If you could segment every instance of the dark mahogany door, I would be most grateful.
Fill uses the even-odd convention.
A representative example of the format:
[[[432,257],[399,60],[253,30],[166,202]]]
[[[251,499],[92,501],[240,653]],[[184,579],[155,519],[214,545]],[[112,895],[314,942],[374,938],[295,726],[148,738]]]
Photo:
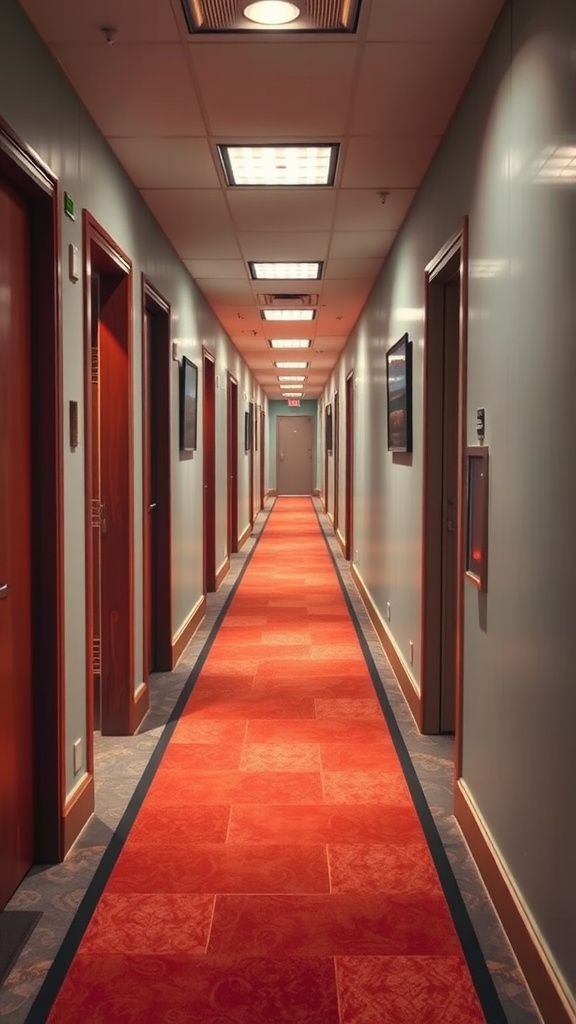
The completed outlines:
[[[211,592],[216,590],[216,545],[215,536],[216,522],[215,453],[215,362],[211,354],[204,350],[203,357],[203,540],[204,562],[204,593]]]
[[[228,439],[228,450],[227,454],[228,466],[228,486],[227,490],[228,518],[228,555],[238,551],[238,416],[238,383],[230,374],[228,380],[228,421],[227,425]]]
[[[26,207],[14,193],[0,181],[0,494],[0,654],[0,911],[6,903],[31,865],[33,858],[33,739],[31,654],[32,648],[31,537],[30,266],[29,238],[30,226]]]

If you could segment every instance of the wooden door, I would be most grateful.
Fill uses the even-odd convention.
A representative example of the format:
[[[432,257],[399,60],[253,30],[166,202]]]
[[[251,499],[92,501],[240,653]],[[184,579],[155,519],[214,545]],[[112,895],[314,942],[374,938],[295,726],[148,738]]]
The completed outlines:
[[[143,399],[143,526],[143,619],[145,680],[155,670],[157,659],[157,637],[156,622],[158,545],[156,512],[158,503],[157,485],[154,472],[154,443],[153,420],[154,398],[153,387],[152,314],[146,307],[143,312],[142,365]]]
[[[216,543],[215,536],[216,522],[215,441],[215,358],[205,350],[203,356],[203,539],[204,593],[216,591]]]
[[[260,476],[260,484],[261,502],[260,509],[264,508],[266,494],[265,487],[265,466],[266,444],[266,438],[265,434],[266,426],[266,416],[264,410],[260,410],[260,464],[259,468]]]
[[[0,517],[0,911],[6,903],[31,865],[34,853],[33,824],[34,813],[33,776],[32,642],[31,475],[31,376],[29,215],[24,203],[8,186],[0,182],[0,487],[2,495]]]
[[[459,775],[460,739],[462,612],[462,562],[464,526],[462,502],[465,400],[467,300],[466,278],[467,256],[467,228],[465,223],[462,231],[449,241],[426,268],[426,333],[424,353],[424,455],[422,658],[420,703],[417,713],[420,728],[424,733],[456,732],[455,767]]]
[[[345,418],[346,426],[345,447],[346,459],[345,482],[345,557],[353,561],[353,464],[354,442],[354,433],[353,374],[347,376],[345,393],[346,399]]]
[[[335,391],[334,398],[334,411],[333,440],[333,463],[334,485],[333,524],[335,530],[337,530],[339,523],[339,471],[340,449],[340,426],[339,403],[339,394]]]
[[[238,415],[238,382],[229,374],[228,379],[227,440],[227,469],[228,485],[227,489],[228,523],[228,555],[238,551]]]
[[[444,525],[440,587],[441,613],[440,714],[440,732],[455,732],[456,670],[455,656],[456,644],[457,568],[458,464],[458,443],[459,327],[460,285],[458,273],[444,286],[443,386],[442,416],[443,424],[443,449],[441,486],[442,496],[442,517]]]
[[[313,429],[312,418],[308,416],[278,416],[277,421],[277,493],[287,495],[304,495],[312,493],[313,483]]]
[[[151,672],[168,671],[172,669],[171,538],[171,429],[170,384],[171,357],[170,346],[170,306],[143,278],[142,391],[142,429],[143,435],[142,458],[143,487],[142,496],[143,547],[144,681],[148,681]]]
[[[249,402],[249,448],[248,453],[249,467],[248,521],[251,528],[255,520],[254,512],[254,459],[255,437],[255,406],[253,402]]]
[[[133,532],[132,384],[131,342],[132,320],[131,263],[86,211],[84,217],[86,302],[88,310],[86,412],[86,463],[88,538],[86,563],[87,605],[88,704],[89,723],[94,721],[94,680],[100,670],[100,728],[104,735],[127,735],[132,734],[148,707],[148,687],[145,681],[136,689],[134,675]],[[89,766],[92,762],[92,749],[88,736]]]

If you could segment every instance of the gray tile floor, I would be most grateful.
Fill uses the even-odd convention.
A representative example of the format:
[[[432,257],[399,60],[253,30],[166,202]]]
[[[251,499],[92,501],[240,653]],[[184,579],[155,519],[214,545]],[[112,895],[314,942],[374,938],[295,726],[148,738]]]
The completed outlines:
[[[95,737],[96,811],[64,862],[58,865],[37,865],[30,871],[6,909],[40,910],[42,917],[0,990],[0,1020],[12,1024],[35,1024],[30,1008],[108,845],[122,817],[177,700],[264,525],[272,503],[268,502],[265,511],[258,516],[252,535],[241,552],[233,556],[231,569],[217,594],[208,595],[208,613],[174,672],[154,675],[151,680],[151,708],[135,737]],[[350,571],[319,501],[315,500],[318,516],[343,583],[350,598],[381,681],[428,802],[505,1011],[508,1024],[544,1024],[533,1003],[522,976],[452,812],[452,737],[420,736],[351,577]]]

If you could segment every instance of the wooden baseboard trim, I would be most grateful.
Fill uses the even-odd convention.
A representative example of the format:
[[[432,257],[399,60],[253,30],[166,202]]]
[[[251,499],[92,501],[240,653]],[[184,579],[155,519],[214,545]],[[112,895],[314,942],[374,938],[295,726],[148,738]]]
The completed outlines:
[[[380,641],[389,660],[399,685],[417,724],[420,720],[421,706],[421,699],[417,690],[393,639],[390,635],[356,567],[352,563],[351,568],[351,575],[357,588]]]
[[[558,1024],[576,1024],[576,1009],[555,970],[528,916],[467,788],[463,780],[459,779],[456,784],[454,795],[454,811],[455,815],[523,972],[528,986],[544,1020]]]
[[[186,647],[198,628],[206,613],[206,597],[202,596],[186,621],[179,631],[172,639],[172,669],[176,666]]]
[[[252,527],[249,523],[241,535],[238,540],[238,550],[240,551],[243,546],[246,542],[250,536],[252,531]]]
[[[62,848],[62,855],[64,858],[95,810],[95,793],[94,778],[92,773],[87,773],[77,787],[66,801],[61,822]]]
[[[225,578],[230,568],[230,558],[227,556],[222,565],[218,571],[216,575],[215,584],[215,590],[217,591]]]
[[[271,498],[277,496],[277,489],[273,488],[272,488],[267,491],[267,497]]]
[[[339,529],[336,529],[335,534],[336,538],[340,545],[343,554],[345,555],[346,551],[346,542]]]
[[[149,687],[147,683],[143,682],[136,693],[131,711],[131,734],[135,733],[137,729],[149,708]]]

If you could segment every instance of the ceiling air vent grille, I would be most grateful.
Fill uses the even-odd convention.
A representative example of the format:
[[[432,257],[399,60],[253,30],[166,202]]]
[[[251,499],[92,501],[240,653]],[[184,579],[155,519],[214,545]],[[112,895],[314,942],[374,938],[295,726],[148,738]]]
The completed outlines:
[[[296,20],[275,29],[267,25],[257,25],[244,17],[243,12],[249,0],[181,0],[189,33],[248,32],[264,31],[350,33],[356,31],[360,0],[296,0],[301,13]]]
[[[300,308],[317,306],[318,296],[314,294],[298,294],[290,293],[286,294],[280,293],[267,293],[265,294],[259,294],[257,298],[260,304],[267,307],[280,308]]]

